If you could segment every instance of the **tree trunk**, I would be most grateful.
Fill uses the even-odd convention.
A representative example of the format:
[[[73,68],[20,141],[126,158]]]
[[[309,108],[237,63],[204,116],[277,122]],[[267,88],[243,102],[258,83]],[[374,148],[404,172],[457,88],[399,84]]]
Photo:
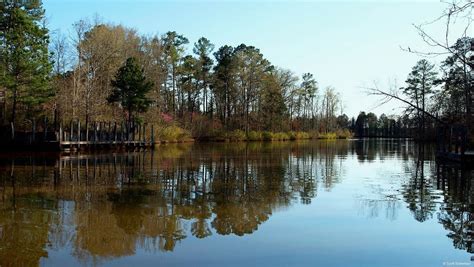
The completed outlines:
[[[172,69],[172,100],[171,98],[172,103],[172,107],[173,115],[176,116],[175,98],[176,94],[176,77],[175,64],[173,64]]]
[[[13,89],[13,101],[12,106],[11,121],[14,125],[15,124],[16,116],[17,107],[18,89],[16,84]]]

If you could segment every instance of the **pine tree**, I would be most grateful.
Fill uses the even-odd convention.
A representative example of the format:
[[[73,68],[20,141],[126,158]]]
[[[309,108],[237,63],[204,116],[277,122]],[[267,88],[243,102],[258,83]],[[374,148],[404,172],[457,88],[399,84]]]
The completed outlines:
[[[177,86],[179,70],[180,65],[182,58],[185,53],[185,45],[189,43],[188,39],[182,35],[177,34],[175,31],[170,31],[165,34],[162,38],[162,42],[164,49],[164,59],[167,71],[171,89],[169,100],[171,108],[167,108],[171,111],[176,115],[178,108],[177,102],[177,98],[182,97],[183,92],[178,90]]]
[[[420,134],[424,135],[425,124],[426,118],[426,114],[428,103],[429,96],[433,93],[433,89],[435,82],[437,78],[437,74],[434,70],[435,66],[426,60],[422,59],[413,67],[410,73],[406,82],[408,86],[403,89],[404,94],[408,96],[416,108],[417,117],[418,123],[420,130]]]
[[[41,110],[41,104],[45,103],[49,98],[53,96],[53,90],[49,82],[52,69],[52,65],[50,61],[48,49],[49,39],[48,31],[44,24],[44,11],[42,8],[41,1],[6,1],[0,7],[1,12],[0,19],[0,81],[7,91],[9,104],[11,111],[11,122],[15,122],[20,109],[24,109],[25,115],[31,117]]]
[[[203,93],[203,105],[202,103],[204,113],[208,113],[209,109],[209,98],[208,89],[211,78],[211,72],[213,61],[210,55],[214,49],[214,45],[207,39],[202,37],[194,44],[193,53],[198,56],[196,75],[199,82],[199,86]]]
[[[123,110],[127,112],[127,117],[130,122],[133,118],[133,113],[137,112],[141,113],[147,111],[152,101],[145,95],[153,88],[153,83],[146,80],[143,69],[140,68],[137,63],[135,58],[127,58],[125,65],[120,68],[115,75],[115,79],[110,82],[113,87],[113,91],[107,99],[109,103],[118,102]]]
[[[287,114],[287,109],[281,87],[278,81],[273,73],[266,75],[263,79],[263,88],[261,94],[261,108],[260,112],[262,121],[266,130],[273,131],[282,131],[285,119],[285,115]]]

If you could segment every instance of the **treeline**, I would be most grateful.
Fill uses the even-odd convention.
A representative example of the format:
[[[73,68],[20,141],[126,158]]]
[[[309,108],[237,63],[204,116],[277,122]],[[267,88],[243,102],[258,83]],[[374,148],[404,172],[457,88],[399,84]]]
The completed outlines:
[[[14,123],[19,126],[25,121],[38,120],[45,117],[56,124],[61,122],[80,121],[82,126],[97,121],[116,121],[133,120],[137,122],[184,128],[191,135],[198,138],[218,136],[231,131],[240,130],[248,135],[251,131],[260,132],[286,132],[313,131],[326,134],[342,129],[336,118],[342,113],[340,96],[333,87],[320,88],[313,74],[306,73],[299,77],[289,70],[275,66],[254,46],[242,44],[235,47],[227,45],[217,48],[204,36],[193,44],[184,36],[173,31],[160,35],[141,35],[136,30],[120,25],[102,23],[99,18],[92,21],[85,19],[74,23],[71,37],[58,32],[51,38],[44,24],[44,12],[39,1],[33,1],[29,4],[7,3],[2,5],[0,29],[1,76],[0,91],[4,92],[2,119],[5,124]]]
[[[447,9],[432,23],[446,23],[440,27],[444,30],[443,39],[436,39],[424,29],[424,25],[415,26],[418,33],[432,51],[418,51],[407,48],[407,51],[425,57],[444,57],[438,67],[426,59],[419,60],[408,75],[404,86],[399,88],[381,89],[376,87],[369,90],[374,94],[383,96],[382,102],[384,103],[392,99],[400,100],[406,107],[404,115],[411,119],[416,129],[415,137],[422,140],[433,139],[437,136],[442,139],[450,139],[453,135],[453,131],[459,132],[458,139],[474,140],[472,115],[473,111],[474,77],[474,39],[468,35],[471,31],[473,1],[454,1],[447,4]],[[460,27],[464,30],[460,33],[451,30]],[[456,36],[455,41],[451,41],[452,37]],[[444,130],[440,131],[440,125]]]
[[[396,138],[410,138],[415,136],[417,127],[416,121],[407,115],[400,116],[398,115],[387,115],[383,113],[378,118],[376,114],[369,112],[367,113],[362,111],[356,118],[352,118],[348,127],[353,132],[356,137],[373,137]],[[344,121],[339,116],[337,121]]]
[[[406,105],[400,124],[409,129],[408,133],[413,137],[422,140],[435,140],[440,133],[439,127],[455,127],[454,129],[464,129],[468,138],[472,133],[472,104],[474,89],[474,38],[468,37],[461,37],[454,45],[449,48],[452,54],[443,60],[439,67],[425,59],[419,60],[408,75],[404,86],[399,88],[393,88],[389,91],[383,91],[376,88],[371,90],[376,94],[385,96],[383,102],[394,98],[401,101]],[[369,112],[366,119],[369,128],[375,129],[376,119]],[[379,121],[379,125],[384,123]],[[357,131],[360,132],[360,126]]]
[[[472,125],[472,103],[474,83],[473,77],[474,57],[472,54],[474,51],[474,38],[468,37],[459,38],[452,48],[454,54],[447,57],[441,64],[439,68],[425,59],[419,60],[408,75],[405,82],[405,86],[398,89],[404,100],[408,102],[404,113],[413,128],[413,137],[425,140],[434,140],[437,136],[437,131],[439,126],[458,125],[465,127],[468,132]]]

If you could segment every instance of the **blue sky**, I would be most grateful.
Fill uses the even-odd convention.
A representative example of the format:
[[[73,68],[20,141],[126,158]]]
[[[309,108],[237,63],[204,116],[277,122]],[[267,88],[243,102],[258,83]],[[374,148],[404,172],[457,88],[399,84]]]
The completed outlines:
[[[186,36],[192,43],[202,36],[208,37],[217,47],[225,44],[236,45],[243,43],[256,46],[275,65],[292,70],[299,75],[305,72],[313,73],[321,87],[334,86],[341,95],[345,106],[344,112],[351,116],[356,116],[360,110],[391,114],[400,112],[400,104],[394,103],[377,108],[377,97],[368,97],[361,87],[372,85],[373,81],[378,81],[381,87],[388,86],[389,81],[397,80],[400,87],[411,68],[420,57],[401,50],[399,46],[422,50],[428,48],[420,39],[412,24],[419,24],[433,19],[440,15],[446,6],[438,1],[274,1],[267,0],[253,1],[215,1],[183,0],[171,1],[53,0],[43,0],[50,30],[60,29],[64,34],[70,32],[72,23],[82,18],[92,17],[97,13],[105,22],[118,23],[137,29],[142,34],[160,34],[173,30]],[[433,35],[443,34],[443,28],[434,28]],[[439,62],[442,58],[435,58],[431,61]]]

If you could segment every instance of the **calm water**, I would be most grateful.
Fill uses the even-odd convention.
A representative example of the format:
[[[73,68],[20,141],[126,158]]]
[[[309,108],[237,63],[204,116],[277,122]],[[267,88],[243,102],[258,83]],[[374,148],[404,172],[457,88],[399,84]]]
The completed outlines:
[[[367,140],[366,141],[302,142],[175,145],[163,146],[153,152],[144,152],[64,156],[54,155],[0,155],[0,266],[91,266],[159,266],[178,265],[201,266],[474,266],[471,258],[474,254],[474,173],[434,164],[432,150],[428,147],[421,151],[408,140]]]

